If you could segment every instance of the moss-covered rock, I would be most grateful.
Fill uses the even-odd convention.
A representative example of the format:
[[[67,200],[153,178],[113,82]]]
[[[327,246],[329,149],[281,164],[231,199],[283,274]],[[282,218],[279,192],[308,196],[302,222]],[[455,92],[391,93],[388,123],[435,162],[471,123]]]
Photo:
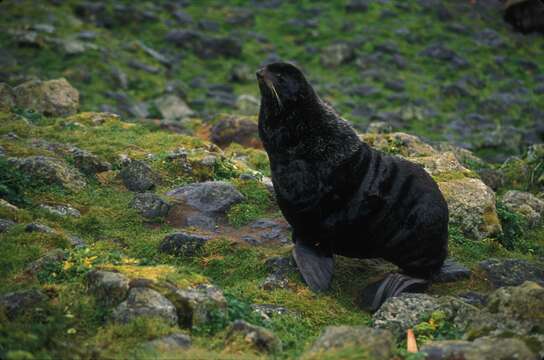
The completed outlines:
[[[24,158],[17,158],[10,160],[16,165],[19,170],[28,176],[37,183],[57,185],[75,191],[80,191],[86,186],[86,182],[83,176],[76,170],[71,167],[62,160],[50,157],[40,156],[32,156]]]
[[[70,85],[66,79],[61,78],[53,80],[43,81],[36,80],[27,82],[17,86],[13,90],[15,97],[16,106],[22,108],[26,108],[34,110],[48,116],[63,116],[75,114],[79,107],[79,91]]]
[[[15,104],[13,91],[10,86],[4,83],[0,83],[0,111],[5,111],[11,109],[14,105]]]
[[[258,136],[258,132],[257,123],[254,117],[226,116],[218,121],[211,129],[211,141],[220,146],[221,147],[226,147],[232,143],[237,143],[247,147],[263,148],[261,142]]]
[[[544,213],[544,200],[542,200],[530,193],[513,190],[509,190],[502,197],[502,202],[508,210],[521,214],[527,221],[530,226],[535,226],[539,224]]]
[[[245,343],[255,350],[261,352],[273,354],[282,351],[282,343],[280,339],[275,336],[272,332],[264,328],[250,324],[242,320],[236,320],[228,330],[226,338],[227,346],[235,348],[239,342]]]

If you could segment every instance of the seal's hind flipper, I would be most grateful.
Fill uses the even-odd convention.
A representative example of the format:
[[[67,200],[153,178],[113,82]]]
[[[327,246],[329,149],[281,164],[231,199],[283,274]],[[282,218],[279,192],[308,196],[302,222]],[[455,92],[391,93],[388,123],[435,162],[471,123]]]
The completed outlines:
[[[293,249],[293,256],[300,272],[305,281],[311,290],[315,292],[320,292],[325,291],[329,288],[332,278],[334,266],[333,257],[320,254],[317,249],[309,246],[296,243]]]
[[[365,310],[373,312],[379,309],[382,304],[389,298],[397,296],[404,292],[421,292],[427,289],[429,284],[427,280],[412,277],[398,273],[391,273],[386,278],[369,285],[363,289],[360,306]]]

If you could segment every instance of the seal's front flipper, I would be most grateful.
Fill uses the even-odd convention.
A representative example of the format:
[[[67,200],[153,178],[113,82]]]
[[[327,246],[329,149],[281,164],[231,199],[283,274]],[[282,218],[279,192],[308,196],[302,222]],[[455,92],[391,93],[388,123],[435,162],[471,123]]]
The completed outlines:
[[[327,290],[329,288],[332,278],[334,266],[333,257],[320,254],[317,248],[295,243],[293,250],[293,256],[300,272],[305,281],[311,290],[315,292],[319,292]]]
[[[363,289],[360,306],[365,310],[373,312],[379,309],[382,304],[389,298],[397,296],[403,292],[407,292],[411,293],[416,292],[423,292],[428,288],[429,282],[423,279],[415,278],[398,273],[392,273],[385,278],[369,285]]]

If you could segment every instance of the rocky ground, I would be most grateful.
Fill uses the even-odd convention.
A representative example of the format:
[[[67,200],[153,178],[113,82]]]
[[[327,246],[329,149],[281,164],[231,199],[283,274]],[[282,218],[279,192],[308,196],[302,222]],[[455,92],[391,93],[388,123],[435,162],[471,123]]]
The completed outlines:
[[[543,37],[516,35],[500,18],[500,10],[493,1],[451,2],[420,0],[416,2],[362,1],[293,4],[275,1],[203,6],[171,1],[153,2],[0,2],[2,14],[0,38],[0,324],[0,359],[115,358],[166,358],[445,359],[536,359],[544,357],[544,148],[541,142]],[[275,204],[266,153],[262,151],[256,131],[257,89],[251,75],[258,64],[276,57],[293,59],[303,66],[322,95],[344,113],[371,146],[421,164],[439,184],[450,209],[450,254],[462,267],[452,267],[434,283],[428,294],[404,295],[386,302],[374,315],[358,309],[360,289],[395,268],[382,261],[339,258],[331,291],[315,295],[306,288],[290,257],[290,230]],[[406,353],[405,330],[413,327],[421,353]]]

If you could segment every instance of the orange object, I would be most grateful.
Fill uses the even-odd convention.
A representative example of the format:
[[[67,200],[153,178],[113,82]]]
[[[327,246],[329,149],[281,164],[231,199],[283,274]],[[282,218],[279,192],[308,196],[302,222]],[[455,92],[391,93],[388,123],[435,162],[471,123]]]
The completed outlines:
[[[410,353],[417,353],[418,351],[416,339],[414,333],[412,329],[408,329],[407,332],[407,351]]]

